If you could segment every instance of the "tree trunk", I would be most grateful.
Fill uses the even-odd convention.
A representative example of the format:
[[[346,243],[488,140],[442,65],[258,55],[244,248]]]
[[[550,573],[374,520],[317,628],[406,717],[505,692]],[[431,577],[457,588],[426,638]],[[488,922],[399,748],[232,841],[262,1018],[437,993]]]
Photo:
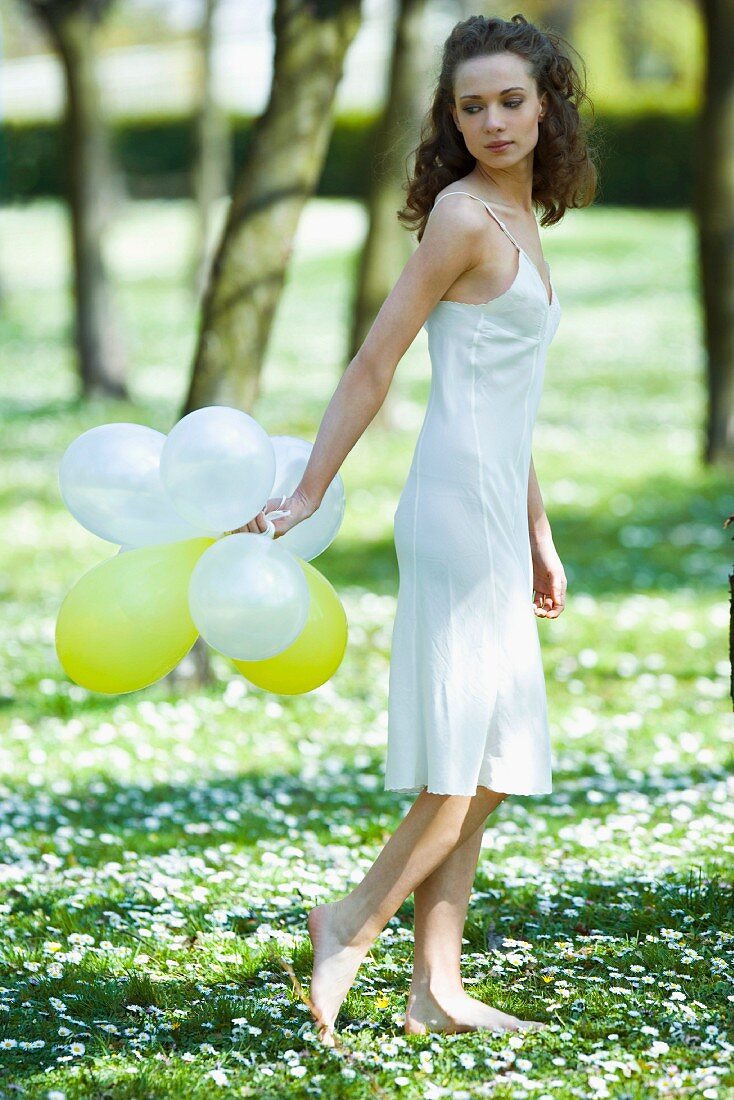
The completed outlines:
[[[729,692],[734,710],[734,569],[729,574],[729,596],[730,600],[729,609],[729,652],[730,674]],[[732,514],[725,520],[723,525],[724,529],[728,528],[734,521],[734,514]]]
[[[386,104],[379,127],[374,161],[375,166],[368,203],[368,231],[360,258],[353,309],[349,361],[357,354],[380,308],[391,290],[414,247],[412,239],[397,220],[396,213],[404,204],[405,195],[402,185],[406,177],[406,159],[418,143],[421,119],[429,107],[428,97],[430,52],[427,48],[427,35],[425,23],[425,0],[398,0]],[[390,428],[392,421],[389,402],[385,400],[376,418],[383,428]]]
[[[65,121],[66,149],[65,161],[73,245],[76,337],[80,377],[84,396],[95,394],[125,398],[127,394],[124,378],[124,353],[118,321],[113,306],[102,250],[102,239],[107,210],[106,202],[111,185],[108,134],[101,110],[100,94],[95,67],[94,25],[84,13],[75,12],[47,24],[62,62],[66,87]]]
[[[703,303],[708,391],[706,435],[702,459],[705,464],[729,466],[734,462],[734,67],[731,60],[734,55],[734,0],[702,0],[707,42],[707,66],[704,98],[697,125],[696,186],[695,201],[698,223],[698,256]]]
[[[201,297],[207,284],[211,260],[211,228],[214,203],[227,194],[231,163],[227,120],[216,102],[214,91],[213,47],[214,43],[213,29],[218,0],[203,0],[203,17],[199,35],[197,60],[198,104],[196,123],[197,145],[193,176],[193,186],[198,222],[198,246],[195,252],[195,273],[193,277],[197,300]]]
[[[578,13],[578,0],[544,0],[540,6],[540,17],[543,26],[547,27],[567,40],[571,42]]]
[[[333,102],[346,51],[359,26],[360,0],[276,0],[273,20],[275,43],[273,80],[267,108],[254,127],[250,154],[239,176],[205,296],[191,382],[182,415],[206,405],[221,404],[250,409],[258,396],[261,366],[302,210],[318,182],[331,132]]]
[[[566,39],[571,41],[578,12],[579,0],[527,0],[522,6],[522,12],[529,21],[536,24],[542,29],[548,28]],[[474,0],[456,0],[462,20],[477,13],[478,6]]]
[[[730,680],[730,697],[734,708],[734,571],[729,573],[730,607],[729,640]]]
[[[214,683],[214,677],[211,666],[209,645],[199,635],[190,651],[175,668],[160,680],[158,684],[175,693],[194,693]]]

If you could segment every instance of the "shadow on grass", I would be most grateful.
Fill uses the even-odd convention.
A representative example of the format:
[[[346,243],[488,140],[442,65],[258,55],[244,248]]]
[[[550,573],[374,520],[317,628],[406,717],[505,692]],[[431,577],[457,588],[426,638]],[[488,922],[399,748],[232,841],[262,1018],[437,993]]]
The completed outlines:
[[[174,853],[180,857],[195,856],[224,843],[233,854],[249,853],[257,860],[264,841],[298,843],[299,837],[322,848],[328,861],[329,846],[383,845],[416,796],[383,790],[381,760],[376,753],[366,769],[358,771],[346,764],[338,773],[330,770],[307,782],[296,771],[251,769],[229,777],[203,777],[198,783],[137,785],[124,784],[102,774],[60,795],[28,785],[1,788],[5,821],[14,823],[13,845],[4,851],[5,866],[9,871],[16,859],[22,864],[28,859],[25,850],[53,857],[49,862],[63,872],[74,868],[94,870],[112,862],[129,865],[129,853],[146,860]],[[687,770],[672,768],[649,775],[643,781],[629,778],[622,768],[618,775],[603,776],[604,801],[591,803],[586,796],[590,785],[599,787],[599,777],[590,765],[554,777],[555,791],[529,800],[510,797],[496,810],[500,821],[517,807],[522,811],[517,834],[521,840],[523,822],[534,817],[546,819],[550,837],[562,826],[590,819],[604,824],[608,815],[619,814],[619,796],[631,792],[650,803],[652,826],[655,822],[654,806],[664,809],[670,791],[710,787],[726,779],[728,772],[722,765],[714,769],[692,762]],[[42,894],[25,886],[13,894],[15,914],[43,913],[51,919]],[[85,910],[75,910],[73,921],[86,923]],[[88,929],[92,932],[97,918],[96,910]],[[348,841],[339,839],[348,827]],[[60,828],[63,844],[56,837]]]
[[[567,949],[560,941],[572,941],[576,967],[585,980],[602,979],[597,986],[579,984],[576,1002],[563,1004],[564,1022],[577,1025],[584,1037],[603,1040],[612,1008],[606,995],[610,964],[620,978],[637,982],[630,965],[651,974],[681,975],[701,1002],[731,1018],[734,1008],[725,1002],[729,984],[710,967],[716,947],[702,938],[707,932],[732,926],[732,889],[716,880],[703,881],[690,874],[650,880],[633,876],[593,882],[578,878],[563,884],[586,902],[584,922],[539,912],[532,888],[501,889],[471,902],[465,935],[465,968],[480,979],[468,991],[503,1011],[547,1019],[545,1007],[556,994],[543,979],[542,969],[568,965]],[[240,957],[222,960],[217,952],[206,964],[219,970],[222,979],[202,981],[198,975],[154,978],[133,961],[112,975],[102,961],[66,965],[63,981],[32,975],[3,962],[0,972],[6,991],[16,984],[20,1006],[6,1017],[9,1032],[46,1041],[44,1052],[15,1050],[5,1053],[6,1067],[17,1083],[53,1062],[64,1041],[54,1042],[58,1026],[66,1022],[49,998],[63,1000],[75,1041],[85,1042],[87,1056],[129,1052],[141,1031],[150,1036],[142,1041],[144,1054],[200,1054],[200,1044],[208,1043],[218,1052],[256,1050],[261,1057],[275,1058],[285,1049],[300,1045],[298,1030],[309,1019],[280,960],[289,960],[306,991],[314,958],[305,930],[306,905],[277,910],[264,904],[251,906],[247,920],[232,914],[226,926],[239,937],[266,923],[277,931],[302,934],[291,949],[273,942],[256,946],[240,944]],[[340,1030],[376,1029],[384,1036],[403,1033],[393,1018],[396,1009],[405,1008],[412,955],[412,939],[378,939],[341,1009],[337,1025]],[[680,962],[660,935],[660,928],[683,929],[701,958]],[[515,949],[514,939],[533,940],[535,958],[490,975],[487,967]],[[200,951],[195,930],[181,950],[171,954],[181,968]],[[663,996],[652,987],[645,1010],[651,1023],[664,1013]],[[412,927],[412,902],[410,898],[388,925],[391,930]],[[630,1017],[628,1041],[640,1050],[647,1041]],[[374,993],[386,994],[391,1003],[375,1006]],[[626,941],[621,952],[607,937]],[[101,1030],[101,1024],[117,1027],[117,1035]],[[110,937],[125,941],[124,933],[112,929]],[[96,912],[98,927],[104,924],[104,912]],[[232,1042],[234,1021],[242,1028]],[[655,934],[658,942],[646,942],[646,933]],[[474,954],[487,954],[479,965]],[[136,1034],[123,1035],[132,1026]]]
[[[226,840],[235,852],[253,850],[261,841],[278,841],[302,831],[323,845],[334,843],[333,816],[351,820],[355,839],[367,844],[386,838],[386,827],[401,805],[395,793],[374,789],[373,773],[367,773],[364,782],[348,767],[338,774],[329,771],[310,784],[293,772],[282,771],[275,777],[264,766],[262,770],[252,769],[230,777],[203,777],[199,783],[138,785],[122,784],[107,776],[95,776],[61,796],[29,786],[0,786],[6,816],[15,820],[14,843],[21,846],[27,841],[39,853],[55,854],[60,847],[54,833],[61,824],[63,833],[79,837],[75,852],[61,859],[60,867],[98,867],[112,860],[124,859],[124,851],[133,851],[142,858],[184,850],[191,856]],[[24,893],[17,903],[25,913],[40,904],[40,898]],[[12,862],[12,851],[6,851],[7,866]],[[18,825],[21,817],[28,823],[24,829]],[[110,842],[98,840],[109,834]]]

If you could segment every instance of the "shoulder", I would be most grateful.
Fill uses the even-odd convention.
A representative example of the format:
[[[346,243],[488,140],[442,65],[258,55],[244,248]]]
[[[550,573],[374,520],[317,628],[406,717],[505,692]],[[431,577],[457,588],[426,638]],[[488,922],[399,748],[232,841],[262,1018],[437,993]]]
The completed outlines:
[[[426,222],[421,243],[426,247],[434,246],[443,252],[473,254],[477,249],[488,220],[488,214],[482,202],[466,194],[456,193],[456,184],[450,188],[446,188],[437,195]]]
[[[470,226],[486,222],[488,213],[482,201],[461,189],[458,184],[453,183],[437,193],[429,217],[429,221],[435,219],[444,223],[451,222],[460,226],[468,224]]]

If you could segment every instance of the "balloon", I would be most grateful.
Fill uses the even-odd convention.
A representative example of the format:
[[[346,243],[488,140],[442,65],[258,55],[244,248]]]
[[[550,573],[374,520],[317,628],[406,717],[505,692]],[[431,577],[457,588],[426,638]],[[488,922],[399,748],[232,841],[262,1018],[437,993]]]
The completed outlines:
[[[327,681],[334,673],[341,663],[347,645],[347,616],[335,590],[325,577],[311,564],[296,558],[304,572],[310,593],[309,613],[305,626],[294,642],[279,654],[262,661],[234,661],[235,666],[250,682],[264,689],[282,694],[296,694],[311,691]]]
[[[293,642],[303,628],[308,616],[309,588],[303,572],[294,558],[265,535],[243,532],[223,537],[203,554],[193,570],[189,586],[189,606],[194,623],[207,643],[227,656],[245,660],[260,660],[275,655]]]
[[[345,492],[341,476],[337,473],[327,488],[319,508],[309,517],[301,521],[288,531],[278,537],[277,542],[296,556],[308,561],[322,553],[334,539],[341,525],[345,509]],[[313,449],[313,444],[299,438],[290,436],[272,436],[271,441],[275,450],[276,462],[275,480],[270,497],[291,496],[300,481]]]
[[[253,417],[237,409],[224,406],[210,406],[190,413],[177,423],[168,435],[161,454],[161,478],[177,511],[190,522],[221,533],[230,531],[247,523],[261,511],[269,498],[275,474],[275,454],[269,436]]]
[[[67,447],[59,466],[59,489],[65,505],[83,527],[107,541],[134,546],[153,545],[220,533],[200,524],[192,525],[177,512],[165,491],[160,478],[159,461],[166,438],[163,434],[143,425],[128,423],[112,423],[93,428],[83,433]]]
[[[59,660],[70,678],[85,688],[107,694],[130,692],[150,685],[173,669],[195,643],[197,632],[187,606],[187,590],[192,571],[199,558],[214,542],[209,537],[128,550],[98,564],[81,577],[64,599],[57,618],[55,641]]]

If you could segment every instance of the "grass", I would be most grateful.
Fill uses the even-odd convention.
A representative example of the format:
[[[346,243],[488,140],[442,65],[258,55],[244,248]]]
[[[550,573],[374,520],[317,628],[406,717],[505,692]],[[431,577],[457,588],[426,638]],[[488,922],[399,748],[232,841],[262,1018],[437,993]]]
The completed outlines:
[[[94,696],[68,681],[53,652],[54,619],[64,594],[85,570],[114,551],[75,523],[58,498],[55,472],[64,449],[82,430],[113,420],[134,420],[167,431],[178,417],[195,337],[196,309],[182,276],[193,235],[190,206],[141,202],[122,215],[109,240],[109,257],[128,350],[133,405],[77,401],[71,353],[68,253],[61,210],[52,203],[0,211],[2,283],[0,396],[2,493],[0,711],[0,916],[0,1095],[71,1098],[240,1096],[567,1097],[733,1096],[732,731],[727,659],[730,475],[700,465],[704,393],[691,226],[685,214],[601,209],[570,214],[566,224],[542,237],[564,315],[550,354],[532,454],[569,585],[567,611],[556,621],[539,620],[553,737],[554,793],[506,800],[488,822],[464,940],[466,987],[502,1009],[552,1024],[544,1034],[405,1037],[401,1027],[411,966],[411,898],[381,935],[341,1011],[341,1049],[322,1050],[281,961],[290,961],[307,988],[311,959],[304,918],[311,904],[341,895],[367,869],[412,798],[382,791],[390,637],[398,587],[391,522],[425,407],[430,372],[423,332],[399,365],[390,395],[400,427],[389,435],[373,424],[344,462],[348,509],[338,538],[314,564],[334,583],[346,607],[351,635],[345,659],[331,682],[306,696],[274,696],[250,686],[216,655],[213,686],[188,693],[165,682],[129,696]],[[268,431],[312,439],[341,369],[361,217],[351,202],[311,203],[271,339],[256,416]]]

